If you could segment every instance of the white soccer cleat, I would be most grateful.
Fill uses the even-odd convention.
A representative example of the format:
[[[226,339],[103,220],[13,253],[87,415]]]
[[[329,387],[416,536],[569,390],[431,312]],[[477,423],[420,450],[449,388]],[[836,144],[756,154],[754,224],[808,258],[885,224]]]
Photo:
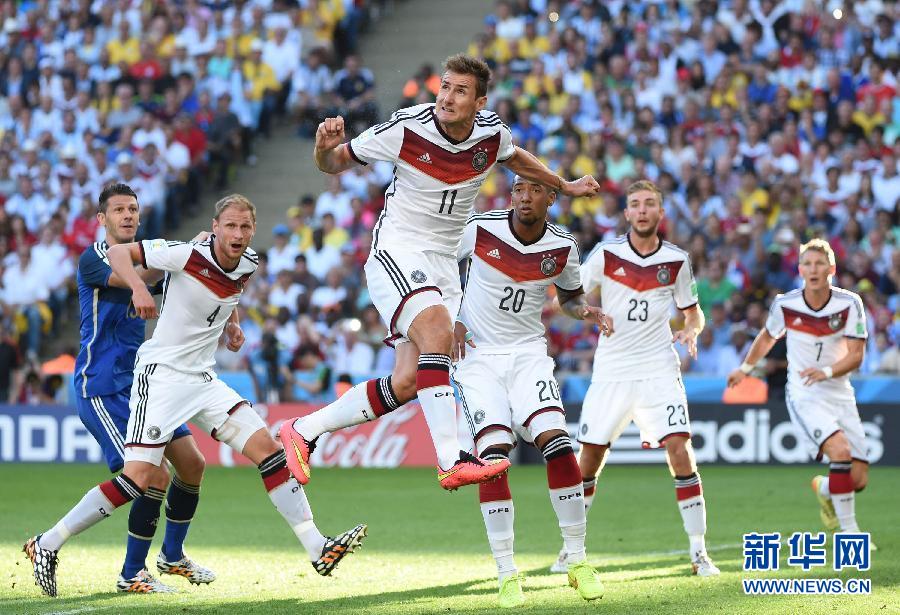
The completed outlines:
[[[557,560],[552,564],[550,568],[550,572],[555,573],[568,573],[568,558],[566,548],[562,548],[559,553]]]
[[[188,557],[186,553],[182,553],[182,558],[175,562],[170,562],[166,561],[164,554],[160,552],[157,559],[157,569],[160,574],[170,574],[184,577],[192,584],[209,584],[216,580],[216,575],[213,571],[198,564]]]
[[[126,579],[120,575],[116,584],[116,588],[117,592],[128,593],[178,593],[175,589],[163,583],[151,575],[147,569],[143,569],[130,579]]]
[[[714,565],[709,557],[705,552],[697,557],[697,559],[692,562],[692,573],[700,577],[708,577],[721,575],[719,568]]]

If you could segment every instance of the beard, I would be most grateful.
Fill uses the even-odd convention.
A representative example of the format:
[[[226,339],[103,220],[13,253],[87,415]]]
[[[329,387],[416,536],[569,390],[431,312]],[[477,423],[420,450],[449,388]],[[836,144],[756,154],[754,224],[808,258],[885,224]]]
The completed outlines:
[[[638,236],[644,239],[657,235],[658,225],[654,225],[646,230],[641,230],[634,226],[631,227],[631,230]]]

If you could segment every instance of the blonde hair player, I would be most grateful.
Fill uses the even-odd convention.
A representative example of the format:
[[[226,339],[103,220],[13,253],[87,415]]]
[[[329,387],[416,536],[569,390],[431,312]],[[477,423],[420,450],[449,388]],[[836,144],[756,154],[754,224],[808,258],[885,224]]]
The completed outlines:
[[[674,477],[677,502],[689,541],[692,572],[700,576],[718,576],[719,570],[709,558],[705,547],[706,511],[701,482],[690,440],[691,434],[686,395],[681,379],[680,362],[673,343],[683,343],[693,357],[697,354],[696,339],[706,323],[698,305],[697,291],[688,253],[658,237],[658,227],[664,215],[661,192],[651,181],[641,180],[627,187],[625,216],[631,227],[627,234],[598,244],[582,265],[582,283],[586,293],[599,289],[601,304],[616,324],[616,335],[599,340],[594,360],[592,381],[584,400],[578,439],[582,446],[579,461],[584,483],[585,505],[589,508],[594,498],[597,479],[609,448],[633,419],[640,429],[646,447],[665,447],[670,470]],[[673,335],[669,322],[672,303],[684,314],[684,328]],[[562,571],[567,563],[562,552],[551,570]]]
[[[826,530],[859,531],[855,511],[855,492],[861,491],[868,482],[868,447],[849,377],[863,362],[867,335],[865,310],[859,295],[831,285],[836,269],[834,251],[823,239],[814,239],[800,247],[799,270],[804,288],[777,295],[770,307],[768,319],[751,346],[741,366],[728,376],[728,386],[733,387],[740,383],[768,353],[779,338],[786,336],[788,368],[786,402],[791,420],[806,443],[812,456],[818,461],[828,456],[830,472],[827,477],[819,475],[812,478],[812,488],[820,504],[820,516]]]
[[[144,495],[177,428],[188,421],[257,464],[270,501],[296,534],[317,573],[328,576],[337,564],[357,547],[368,529],[363,523],[333,538],[323,536],[316,527],[304,490],[289,474],[282,445],[273,438],[262,419],[241,396],[216,377],[214,370],[216,345],[224,332],[230,349],[239,349],[244,339],[237,317],[237,307],[246,283],[258,266],[258,255],[249,247],[256,230],[256,208],[246,197],[233,193],[216,203],[211,236],[205,241],[188,243],[155,239],[114,245],[106,252],[112,272],[131,288],[134,313],[144,320],[160,317],[152,336],[137,350],[124,450],[124,467],[118,476],[91,489],[58,524],[68,537],[83,532],[111,515],[116,508]],[[163,296],[159,311],[135,265],[165,272]],[[33,541],[31,554],[36,573],[55,568],[56,552]]]
[[[346,143],[343,117],[328,118],[318,126],[314,154],[318,168],[328,174],[338,174],[354,166],[384,161],[394,164],[394,176],[385,193],[385,206],[376,224],[365,272],[372,301],[389,329],[388,343],[397,349],[392,375],[358,384],[332,404],[305,417],[285,421],[281,431],[290,469],[302,484],[310,479],[309,457],[316,438],[324,433],[376,419],[418,396],[436,452],[439,484],[446,490],[494,479],[509,468],[509,460],[486,461],[461,450],[457,435],[456,403],[449,377],[453,326],[462,295],[456,258],[463,231],[482,183],[497,163],[524,177],[576,197],[596,194],[600,187],[590,175],[570,183],[551,171],[532,154],[512,144],[512,134],[496,113],[485,110],[490,70],[482,60],[459,53],[446,59],[436,102],[398,110],[388,121],[370,128]]]

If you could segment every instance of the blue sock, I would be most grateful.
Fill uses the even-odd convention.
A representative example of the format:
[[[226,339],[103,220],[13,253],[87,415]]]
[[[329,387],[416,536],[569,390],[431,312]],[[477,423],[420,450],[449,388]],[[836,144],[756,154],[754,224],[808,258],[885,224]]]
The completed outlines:
[[[175,562],[183,558],[183,545],[192,519],[198,506],[200,485],[189,485],[181,481],[176,474],[172,480],[166,500],[166,516],[167,520],[162,551],[167,561]]]
[[[150,548],[160,514],[160,509],[165,493],[161,490],[149,487],[142,496],[134,500],[129,514],[127,543],[125,560],[122,570],[122,576],[126,579],[131,579],[146,566],[146,558]]]

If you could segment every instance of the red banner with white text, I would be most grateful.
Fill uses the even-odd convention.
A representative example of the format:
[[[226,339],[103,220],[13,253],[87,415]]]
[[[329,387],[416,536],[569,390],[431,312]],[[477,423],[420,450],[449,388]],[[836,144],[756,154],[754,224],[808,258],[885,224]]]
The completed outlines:
[[[425,419],[417,403],[410,403],[382,417],[378,420],[347,428],[320,437],[310,463],[317,467],[360,467],[389,468],[401,466],[434,466],[435,454]],[[191,429],[208,464],[228,466],[250,464],[247,459],[233,451],[226,445],[218,442],[191,424]],[[277,437],[279,428],[284,420],[308,414],[322,407],[320,404],[268,404],[254,406],[268,425],[273,436]]]

